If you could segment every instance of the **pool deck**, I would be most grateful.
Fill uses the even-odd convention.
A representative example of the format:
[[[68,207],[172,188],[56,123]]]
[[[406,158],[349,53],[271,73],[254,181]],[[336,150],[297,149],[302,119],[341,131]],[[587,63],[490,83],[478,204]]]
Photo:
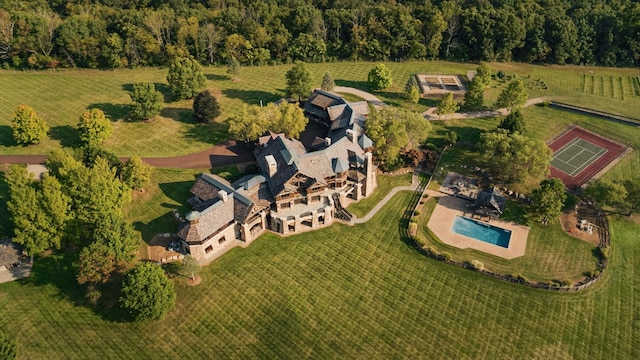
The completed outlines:
[[[471,201],[452,196],[434,192],[430,192],[430,195],[437,196],[439,200],[428,223],[428,227],[443,243],[463,249],[470,248],[507,259],[512,259],[525,255],[527,239],[529,231],[529,227],[499,220],[491,220],[490,224],[496,227],[506,229],[511,231],[511,235],[509,247],[505,248],[474,239],[451,232],[450,230],[457,215],[470,218],[472,214]]]

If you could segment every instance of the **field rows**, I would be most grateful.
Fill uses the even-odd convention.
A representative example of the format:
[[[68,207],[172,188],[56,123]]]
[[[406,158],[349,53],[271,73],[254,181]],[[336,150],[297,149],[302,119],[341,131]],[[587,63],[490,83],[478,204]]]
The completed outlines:
[[[39,285],[30,281],[0,285],[0,327],[16,334],[22,356],[30,358],[243,358],[250,357],[296,359],[302,357],[394,358],[398,357],[471,359],[480,358],[569,358],[580,359],[613,357],[626,358],[637,356],[639,351],[632,345],[634,321],[630,315],[639,295],[631,289],[640,284],[637,272],[627,277],[640,253],[631,240],[614,245],[613,259],[629,262],[612,267],[603,281],[587,292],[575,294],[555,294],[504,283],[424,258],[400,240],[396,224],[411,194],[401,193],[394,197],[387,208],[369,223],[352,229],[338,224],[321,231],[285,238],[267,234],[246,249],[235,249],[204,269],[202,285],[189,288],[183,279],[177,278],[178,305],[166,320],[150,324],[130,324],[109,321],[74,303],[79,294],[57,288],[73,280],[68,268],[51,277],[57,282]]]

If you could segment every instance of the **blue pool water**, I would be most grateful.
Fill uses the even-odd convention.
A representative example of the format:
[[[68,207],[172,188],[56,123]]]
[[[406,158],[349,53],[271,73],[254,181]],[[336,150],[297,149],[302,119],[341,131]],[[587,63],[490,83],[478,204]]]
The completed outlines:
[[[508,248],[511,235],[510,231],[471,219],[459,216],[456,216],[452,226],[451,231],[457,234],[465,236],[488,243],[499,246],[504,248]]]

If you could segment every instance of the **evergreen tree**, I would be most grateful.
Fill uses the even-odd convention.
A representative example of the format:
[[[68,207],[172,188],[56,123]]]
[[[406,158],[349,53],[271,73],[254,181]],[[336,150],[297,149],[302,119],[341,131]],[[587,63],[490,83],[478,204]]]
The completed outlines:
[[[84,112],[79,121],[78,126],[78,130],[81,141],[90,147],[97,147],[108,138],[110,137],[113,131],[113,128],[110,122],[106,117],[102,110],[95,108],[89,110]]]
[[[505,129],[511,133],[517,132],[521,133],[525,133],[525,125],[523,116],[520,110],[515,110],[507,115],[505,118],[503,118],[497,128]]]
[[[156,116],[159,115],[163,107],[163,97],[162,93],[156,90],[154,84],[149,82],[141,82],[133,85],[133,91],[129,94],[134,103],[133,108],[133,113],[135,118],[143,120],[147,120]]]
[[[522,107],[525,103],[528,97],[526,90],[522,81],[520,80],[515,80],[510,83],[499,95],[497,100],[494,106],[496,108],[506,108],[510,111]]]
[[[42,118],[38,117],[36,113],[32,108],[25,105],[21,105],[15,110],[11,125],[13,132],[13,137],[16,143],[24,145],[35,144],[39,143],[46,135],[49,129],[49,128]]]
[[[236,82],[239,75],[241,70],[241,66],[237,59],[233,56],[231,56],[228,61],[227,66],[227,73],[233,75],[232,80]]]
[[[449,93],[445,94],[439,103],[438,102],[436,113],[439,115],[444,115],[446,120],[446,115],[452,114],[456,112],[459,108],[459,104],[457,102],[453,97],[453,93]]]
[[[484,108],[484,84],[481,78],[477,76],[469,83],[467,91],[465,94],[464,101],[465,106],[472,110],[480,110]]]
[[[333,78],[329,72],[328,70],[323,77],[321,87],[322,90],[327,91],[333,91],[334,87],[336,86]]]
[[[124,309],[128,310],[136,321],[146,321],[159,320],[164,318],[167,312],[173,308],[175,304],[176,295],[173,282],[169,280],[160,266],[150,262],[143,262],[138,264],[124,276],[122,287],[120,301]]]
[[[487,64],[483,62],[477,69],[476,72],[476,76],[474,79],[474,81],[476,77],[485,86],[490,84],[491,82],[491,77],[492,73],[490,68]]]
[[[193,105],[193,116],[196,122],[205,123],[209,122],[213,122],[221,113],[219,104],[216,98],[207,90],[201,92],[195,97]]]
[[[171,62],[167,78],[167,80],[174,96],[179,100],[193,98],[205,85],[206,79],[202,67],[195,59],[182,57],[181,58],[177,58]]]
[[[407,101],[414,103],[418,103],[420,96],[419,85],[415,75],[411,75],[408,79],[405,85],[404,91],[404,95]]]

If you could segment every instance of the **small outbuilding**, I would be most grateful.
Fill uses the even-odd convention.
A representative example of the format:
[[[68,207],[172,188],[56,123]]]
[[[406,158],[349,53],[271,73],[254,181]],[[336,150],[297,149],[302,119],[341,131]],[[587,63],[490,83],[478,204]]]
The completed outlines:
[[[489,189],[485,189],[479,192],[474,202],[475,212],[480,215],[486,216],[499,217],[502,215],[506,203],[506,199],[502,193],[495,186]]]

